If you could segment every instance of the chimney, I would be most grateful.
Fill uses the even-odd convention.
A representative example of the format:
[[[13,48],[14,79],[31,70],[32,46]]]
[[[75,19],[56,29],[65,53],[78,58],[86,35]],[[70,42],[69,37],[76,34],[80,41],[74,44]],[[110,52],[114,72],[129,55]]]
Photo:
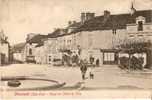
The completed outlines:
[[[106,10],[104,12],[104,20],[103,21],[104,23],[109,19],[110,15],[110,11]]]
[[[90,20],[90,19],[94,18],[95,14],[96,13],[92,13],[88,12],[86,14],[86,20]]]
[[[84,23],[86,19],[86,16],[84,12],[82,12],[81,15],[81,23]]]
[[[31,39],[35,36],[39,34],[34,33],[31,33],[27,34],[26,42],[27,41]]]
[[[81,13],[81,22],[84,23],[86,21],[91,19],[95,17],[95,13],[92,13],[88,12],[86,13]]]
[[[110,11],[106,10],[104,12],[104,17],[108,18],[109,16],[110,18]]]
[[[95,13],[90,13],[90,15],[91,19],[95,17]]]
[[[87,12],[86,15],[86,20],[89,20],[90,12]]]

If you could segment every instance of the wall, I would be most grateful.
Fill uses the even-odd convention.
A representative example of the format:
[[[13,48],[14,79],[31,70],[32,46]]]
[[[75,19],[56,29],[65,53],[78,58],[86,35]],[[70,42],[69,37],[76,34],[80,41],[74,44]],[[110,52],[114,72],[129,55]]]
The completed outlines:
[[[126,30],[124,29],[120,29],[116,31],[116,34],[113,34],[112,30],[103,30],[89,31],[85,31],[79,32],[75,34],[74,35],[76,39],[76,40],[72,42],[75,42],[75,48],[79,45],[81,49],[82,49],[80,58],[83,59],[87,59],[89,62],[89,57],[92,56],[96,59],[99,59],[100,63],[101,66],[103,63],[103,53],[99,50],[103,49],[108,50],[115,49],[117,45],[118,45],[122,42],[127,38]]]
[[[36,55],[33,53],[35,53],[35,49],[34,49],[37,44],[38,43],[33,43],[31,44],[27,43],[25,47],[26,56],[30,56],[29,51],[29,49],[32,49],[32,56]]]
[[[26,43],[24,50],[24,54],[23,52],[24,56],[24,60],[25,62],[28,56],[33,56],[35,60],[36,53],[36,50],[35,45],[36,47],[37,43],[30,43],[32,44]],[[29,54],[29,49],[32,49],[32,54]]]
[[[49,64],[52,62],[52,61],[56,56],[53,55],[57,55],[59,53],[58,50],[60,46],[61,46],[63,42],[57,40],[59,39],[55,38],[49,38],[45,41],[44,42],[44,48],[45,52],[44,53],[46,58],[44,59],[46,59],[46,63]],[[52,60],[49,59],[51,58]],[[60,37],[60,39],[61,39],[61,38]]]
[[[19,61],[23,61],[23,57],[21,52],[15,52],[17,53],[13,53],[13,59]]]
[[[133,24],[127,25],[127,28],[128,38],[133,40],[142,41],[149,41],[149,39],[152,43],[152,23],[147,23],[143,24],[143,31],[138,31],[137,28],[137,24]]]
[[[5,64],[6,63],[10,62],[9,61],[9,44],[7,43],[2,43],[4,44],[0,44],[0,53],[5,54]],[[0,58],[3,59],[4,59],[4,58]]]
[[[117,33],[115,34],[112,33],[112,30],[102,30],[94,31],[88,32],[90,31],[85,31],[78,33],[77,37],[77,41],[80,41],[76,43],[81,46],[82,49],[111,49],[115,47],[115,45],[117,45],[127,37],[126,32],[126,30],[124,29],[121,30],[117,30]]]
[[[40,64],[45,63],[45,58],[44,53],[43,46],[39,46],[41,47],[36,47],[35,50],[35,59],[37,64]]]
[[[59,49],[63,50],[70,49],[70,51],[73,47],[72,46],[72,39],[73,35],[65,35],[57,38],[58,42]]]
[[[127,32],[130,33],[137,33],[141,31],[136,30],[138,29],[138,25],[136,24],[128,24],[127,27]],[[146,32],[151,32],[152,30],[152,23],[146,23],[144,24],[143,25],[143,31]],[[143,32],[141,32],[141,33],[142,33]]]

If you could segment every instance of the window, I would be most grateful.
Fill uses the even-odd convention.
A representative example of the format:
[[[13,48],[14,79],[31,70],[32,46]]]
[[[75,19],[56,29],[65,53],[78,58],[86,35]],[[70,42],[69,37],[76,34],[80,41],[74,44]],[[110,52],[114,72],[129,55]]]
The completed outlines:
[[[113,53],[104,53],[104,61],[114,61],[115,59],[115,54]]]
[[[49,56],[49,61],[51,61],[51,56]]]
[[[113,34],[116,35],[116,29],[112,29]]]
[[[142,21],[138,21],[138,31],[143,31],[143,22]]]
[[[71,43],[71,40],[67,40],[67,43]]]

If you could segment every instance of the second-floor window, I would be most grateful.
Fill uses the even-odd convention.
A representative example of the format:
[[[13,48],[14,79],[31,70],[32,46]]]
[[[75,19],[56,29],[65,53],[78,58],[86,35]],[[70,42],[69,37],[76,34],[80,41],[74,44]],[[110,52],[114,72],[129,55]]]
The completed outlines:
[[[143,31],[143,21],[138,21],[138,31]]]
[[[116,34],[116,29],[112,29],[112,32],[115,36]]]
[[[49,61],[51,61],[51,56],[49,56]]]

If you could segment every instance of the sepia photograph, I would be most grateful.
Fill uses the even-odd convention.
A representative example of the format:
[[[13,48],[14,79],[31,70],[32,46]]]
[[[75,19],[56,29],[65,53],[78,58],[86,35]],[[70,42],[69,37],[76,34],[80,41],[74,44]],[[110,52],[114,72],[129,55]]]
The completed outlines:
[[[37,98],[41,100],[45,98],[72,98],[70,99],[79,98],[109,98],[107,97],[116,98],[130,98],[128,97],[137,98],[147,98],[147,100],[152,100],[152,0],[0,0],[0,95],[1,93],[0,99],[4,100],[16,98]]]

